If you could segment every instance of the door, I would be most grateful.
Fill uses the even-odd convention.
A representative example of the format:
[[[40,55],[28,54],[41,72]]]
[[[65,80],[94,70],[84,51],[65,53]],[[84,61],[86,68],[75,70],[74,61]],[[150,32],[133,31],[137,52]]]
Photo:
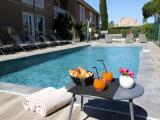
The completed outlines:
[[[37,15],[36,18],[36,24],[37,22],[36,27],[37,32],[39,35],[44,34],[45,30],[45,23],[44,25],[45,21],[44,16]]]
[[[35,30],[33,29],[35,29],[34,24],[34,18],[33,14],[24,12],[23,15],[23,24],[24,30],[25,34],[24,32],[26,38],[27,35],[32,35],[34,38],[35,34]]]

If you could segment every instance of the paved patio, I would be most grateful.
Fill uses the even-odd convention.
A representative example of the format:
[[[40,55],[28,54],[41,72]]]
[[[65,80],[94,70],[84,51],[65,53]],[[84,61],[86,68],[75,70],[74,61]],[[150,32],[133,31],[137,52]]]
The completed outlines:
[[[154,43],[150,42],[142,44],[137,43],[129,44],[118,44],[114,43],[110,44],[105,44],[101,42],[93,42],[92,45],[111,46],[142,46],[141,59],[139,68],[139,72],[137,78],[137,83],[141,84],[144,88],[145,92],[143,96],[134,100],[135,106],[135,112],[138,120],[148,119],[149,120],[160,120],[160,93],[159,95],[160,89],[160,68],[159,70],[160,64],[160,48],[157,47]],[[75,107],[75,111],[73,113],[73,120],[99,120],[97,119],[104,120],[128,120],[129,118],[128,107],[128,103],[124,101],[120,102],[107,101],[91,100],[88,103],[88,99],[84,100],[86,101],[85,107],[83,112],[80,112],[80,110],[78,106]],[[1,91],[0,95],[2,99],[0,101],[0,118],[4,118],[1,120],[11,120],[13,115],[17,116],[15,120],[22,120],[22,118],[30,117],[28,118],[31,120],[37,120],[41,119],[45,120],[50,120],[51,117],[54,120],[65,120],[68,114],[67,115],[68,111],[69,108],[67,107],[61,110],[61,111],[65,110],[64,114],[60,114],[64,117],[63,118],[59,118],[57,113],[53,114],[52,115],[45,118],[41,117],[37,114],[26,111],[24,111],[21,104],[22,100],[22,98],[24,97],[5,93],[2,93]],[[7,89],[1,83],[0,87],[1,89],[2,87],[5,92]],[[26,87],[27,94],[29,94],[33,90],[29,91]],[[10,90],[15,87],[13,85],[10,89]],[[16,92],[18,92],[18,89],[16,89]],[[117,113],[113,113],[115,110]]]

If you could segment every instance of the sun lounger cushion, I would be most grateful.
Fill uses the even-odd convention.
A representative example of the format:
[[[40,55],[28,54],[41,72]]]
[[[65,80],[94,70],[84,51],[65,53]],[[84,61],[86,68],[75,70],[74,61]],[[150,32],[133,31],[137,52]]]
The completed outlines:
[[[46,116],[54,112],[67,104],[71,101],[71,97],[72,97],[70,93],[69,94],[65,88],[57,89],[55,89],[51,87],[49,87],[37,92],[25,97],[23,104],[24,108],[28,110],[33,111],[42,115],[42,116]]]

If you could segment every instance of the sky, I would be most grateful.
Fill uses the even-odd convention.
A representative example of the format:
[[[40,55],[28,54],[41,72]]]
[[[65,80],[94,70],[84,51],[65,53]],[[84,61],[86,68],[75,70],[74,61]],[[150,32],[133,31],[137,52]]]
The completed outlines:
[[[114,23],[117,23],[120,17],[130,17],[138,20],[139,23],[142,23],[143,19],[142,10],[143,5],[149,1],[150,0],[106,0],[107,2],[108,11],[109,21],[114,21]],[[99,0],[84,0],[87,2],[94,8],[98,11],[99,11]],[[150,18],[146,21],[151,22],[155,21],[154,20],[153,18]]]

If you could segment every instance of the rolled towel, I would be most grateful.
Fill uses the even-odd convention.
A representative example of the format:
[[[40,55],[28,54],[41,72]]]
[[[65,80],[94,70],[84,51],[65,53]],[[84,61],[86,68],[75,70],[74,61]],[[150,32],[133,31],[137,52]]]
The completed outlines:
[[[27,96],[24,98],[23,105],[24,109],[29,110],[35,112],[37,106],[36,105],[37,101],[42,97],[46,95],[44,94],[51,94],[57,90],[51,87],[48,88],[44,89],[39,91]]]
[[[23,105],[23,106],[25,110],[29,110],[34,112],[36,107],[33,100],[34,100],[31,96],[27,96],[24,98]]]
[[[45,94],[38,99],[37,99],[35,112],[36,112],[44,116],[46,116],[54,112],[67,104],[71,101],[71,98],[72,96],[70,92],[69,94],[65,88],[64,86],[63,88],[55,90],[57,91],[55,92]]]

